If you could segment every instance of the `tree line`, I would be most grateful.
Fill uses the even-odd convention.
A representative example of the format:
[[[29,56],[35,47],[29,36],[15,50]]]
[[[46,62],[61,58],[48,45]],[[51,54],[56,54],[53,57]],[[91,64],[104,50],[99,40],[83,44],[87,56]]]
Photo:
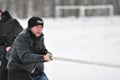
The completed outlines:
[[[80,6],[85,5],[83,6],[92,5],[113,5],[114,9],[114,15],[120,15],[120,0],[0,0],[0,9],[4,10],[8,10],[10,13],[19,18],[27,18],[27,17],[35,15],[35,16],[39,16],[47,18],[52,18],[50,17],[54,18],[55,16],[55,7],[58,6],[63,6],[65,5],[70,6],[74,5],[75,6]],[[63,11],[61,17],[68,16],[66,15],[75,14],[73,15],[78,16],[78,10],[74,10],[73,12],[71,11],[66,12],[65,14]],[[91,10],[90,14],[94,15],[94,12],[92,11]]]

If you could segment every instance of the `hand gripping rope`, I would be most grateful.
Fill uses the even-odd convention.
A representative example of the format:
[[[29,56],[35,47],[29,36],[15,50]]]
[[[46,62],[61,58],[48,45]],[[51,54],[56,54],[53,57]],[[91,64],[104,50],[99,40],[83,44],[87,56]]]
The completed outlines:
[[[120,64],[117,64],[105,63],[100,62],[88,61],[77,59],[70,58],[58,57],[52,57],[53,60],[57,60],[70,62],[79,63],[87,64],[94,65],[102,66],[116,68],[120,68]]]

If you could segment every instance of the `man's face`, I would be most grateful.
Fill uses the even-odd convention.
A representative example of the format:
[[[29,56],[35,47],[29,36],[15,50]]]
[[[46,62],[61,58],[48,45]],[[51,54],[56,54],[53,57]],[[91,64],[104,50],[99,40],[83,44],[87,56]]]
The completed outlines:
[[[2,12],[0,12],[0,18],[2,16]]]
[[[33,26],[31,29],[33,33],[34,33],[36,37],[39,37],[43,29],[43,26],[41,25],[35,25],[37,26]]]
[[[2,14],[0,11],[0,19],[1,21]]]

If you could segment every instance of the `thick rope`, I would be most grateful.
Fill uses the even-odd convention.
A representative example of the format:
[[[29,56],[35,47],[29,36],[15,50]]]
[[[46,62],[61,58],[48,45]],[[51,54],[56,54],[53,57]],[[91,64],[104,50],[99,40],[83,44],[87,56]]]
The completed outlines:
[[[53,60],[57,60],[70,62],[81,63],[93,65],[103,66],[108,67],[116,68],[120,68],[120,64],[116,64],[104,63],[100,62],[88,61],[77,59],[70,58],[58,57],[53,57]]]

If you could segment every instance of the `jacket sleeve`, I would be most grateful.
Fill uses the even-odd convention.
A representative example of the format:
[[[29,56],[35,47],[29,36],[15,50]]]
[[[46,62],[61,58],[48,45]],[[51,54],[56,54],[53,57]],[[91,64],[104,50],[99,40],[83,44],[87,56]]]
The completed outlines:
[[[19,33],[23,30],[23,28],[20,24],[15,18],[14,20],[15,25],[14,30],[14,36],[17,37]]]
[[[6,38],[7,42],[7,46],[11,46],[14,40],[23,29],[22,27],[16,19],[12,19],[9,23],[9,30],[11,30],[7,32],[9,32],[7,37]]]
[[[33,54],[30,50],[31,47],[30,40],[29,38],[23,35],[18,35],[20,36],[16,38],[15,43],[15,47],[20,60],[23,62],[28,62],[32,63],[37,62],[35,63],[40,62],[44,62],[44,58],[43,55],[35,54]]]

